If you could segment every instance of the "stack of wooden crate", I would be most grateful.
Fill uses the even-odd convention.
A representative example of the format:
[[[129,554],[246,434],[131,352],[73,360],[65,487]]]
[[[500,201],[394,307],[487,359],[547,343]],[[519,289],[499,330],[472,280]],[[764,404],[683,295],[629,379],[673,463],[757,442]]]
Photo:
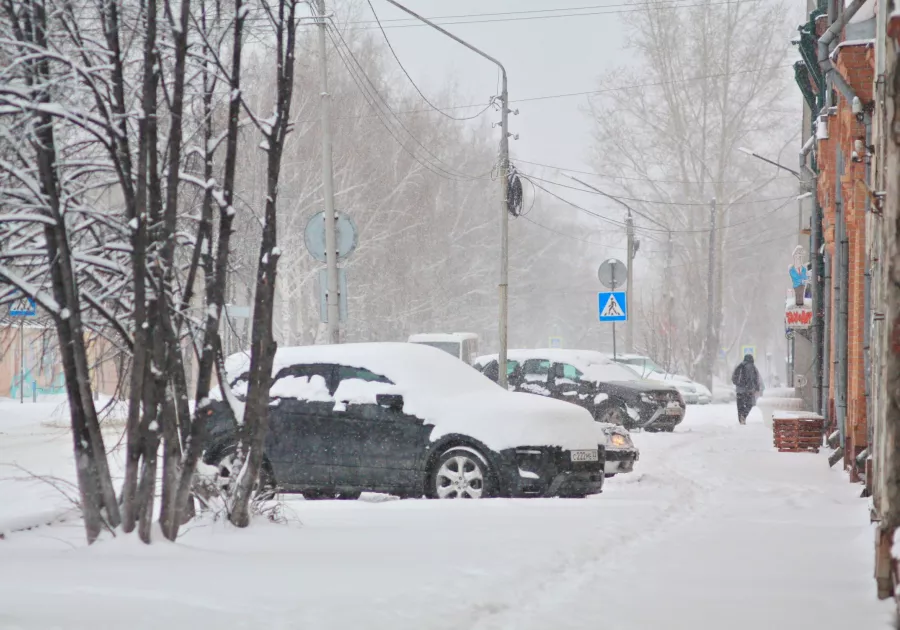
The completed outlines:
[[[824,418],[820,415],[811,412],[793,411],[774,411],[773,416],[773,434],[774,444],[779,452],[803,452],[807,451],[818,452],[823,443],[824,425]]]

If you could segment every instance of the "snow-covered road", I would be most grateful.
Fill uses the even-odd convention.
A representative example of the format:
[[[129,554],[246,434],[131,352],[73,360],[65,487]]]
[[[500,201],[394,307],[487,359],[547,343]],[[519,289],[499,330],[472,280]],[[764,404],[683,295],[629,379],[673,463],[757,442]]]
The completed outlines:
[[[693,407],[675,434],[635,434],[643,455],[635,473],[610,480],[603,495],[584,500],[398,501],[375,495],[356,502],[286,500],[295,520],[285,526],[261,522],[241,532],[219,522],[194,525],[174,544],[142,545],[132,537],[109,540],[85,549],[79,524],[71,521],[7,536],[0,544],[0,629],[150,628],[172,630],[208,628],[419,630],[578,628],[612,630],[656,628],[703,630],[889,628],[891,605],[876,601],[872,570],[872,537],[866,502],[840,471],[829,469],[824,454],[777,454],[755,410],[747,426],[739,427],[732,407]],[[25,522],[29,512],[54,511],[66,504],[30,482],[10,480],[13,462],[37,472],[61,474],[67,463],[68,435],[31,421],[13,421],[10,403],[0,404],[0,523]]]

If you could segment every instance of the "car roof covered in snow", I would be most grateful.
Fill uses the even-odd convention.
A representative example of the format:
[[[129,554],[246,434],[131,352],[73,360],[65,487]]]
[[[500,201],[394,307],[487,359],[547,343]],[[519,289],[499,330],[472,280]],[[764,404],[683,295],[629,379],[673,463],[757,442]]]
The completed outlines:
[[[375,342],[291,347],[281,347],[276,350],[273,366],[273,377],[283,368],[295,365],[316,364],[335,364],[367,369],[374,373],[385,377],[397,384],[414,385],[436,393],[464,390],[494,390],[497,386],[464,363],[442,351],[432,347],[412,343],[394,342]],[[249,369],[249,354],[240,353],[228,357],[225,364],[229,382]],[[432,379],[427,373],[436,369],[441,371],[442,379]],[[422,371],[423,367],[428,370],[425,375]]]
[[[641,380],[638,376],[621,365],[615,363],[601,352],[588,350],[560,349],[548,348],[550,349],[519,349],[509,350],[507,354],[508,359],[521,362],[532,359],[545,360],[572,365],[582,372],[588,379],[603,382],[630,381]],[[476,364],[483,365],[498,359],[498,354],[481,356],[476,360]]]

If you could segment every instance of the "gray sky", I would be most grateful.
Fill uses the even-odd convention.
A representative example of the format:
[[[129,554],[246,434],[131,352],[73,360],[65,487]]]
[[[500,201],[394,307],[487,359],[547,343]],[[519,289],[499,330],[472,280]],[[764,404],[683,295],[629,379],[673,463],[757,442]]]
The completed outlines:
[[[474,18],[460,17],[445,21],[496,20],[484,23],[444,25],[447,29],[498,59],[507,67],[512,107],[520,109],[520,115],[511,117],[510,130],[521,138],[511,141],[511,153],[521,159],[585,170],[589,141],[590,124],[580,110],[586,105],[586,96],[555,98],[517,103],[516,99],[594,90],[598,74],[623,62],[620,16],[616,13],[573,17],[549,17],[563,14],[619,11],[623,8],[621,0],[571,0],[560,2],[541,0],[406,0],[404,5],[426,17],[515,12],[511,14]],[[450,77],[457,84],[455,104],[484,103],[497,91],[497,68],[428,26],[406,27],[414,21],[390,21],[409,17],[383,0],[372,0],[389,38],[403,64],[426,95],[434,101]],[[372,14],[363,0],[360,20],[372,20]],[[611,6],[570,12],[566,7]],[[521,13],[529,10],[544,11],[540,13]],[[495,112],[489,120],[500,119]],[[476,113],[477,108],[461,112]]]

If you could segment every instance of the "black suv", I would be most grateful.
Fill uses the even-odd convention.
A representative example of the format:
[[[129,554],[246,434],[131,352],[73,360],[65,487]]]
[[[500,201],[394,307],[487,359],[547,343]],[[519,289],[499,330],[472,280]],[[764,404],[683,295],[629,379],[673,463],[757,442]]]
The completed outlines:
[[[510,389],[514,391],[527,392],[570,402],[586,408],[597,421],[620,425],[628,429],[641,428],[648,431],[672,431],[684,418],[685,404],[679,392],[671,386],[639,378],[634,372],[607,359],[602,353],[590,351],[548,349],[544,350],[509,350],[507,362],[507,376]],[[498,381],[498,363],[497,354],[476,359],[475,367],[492,380]]]

